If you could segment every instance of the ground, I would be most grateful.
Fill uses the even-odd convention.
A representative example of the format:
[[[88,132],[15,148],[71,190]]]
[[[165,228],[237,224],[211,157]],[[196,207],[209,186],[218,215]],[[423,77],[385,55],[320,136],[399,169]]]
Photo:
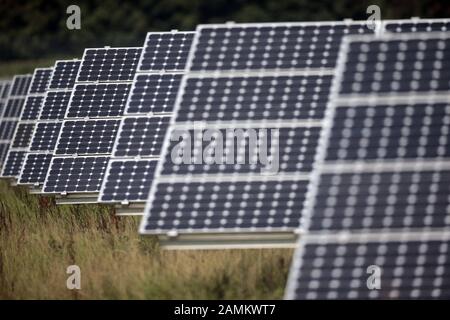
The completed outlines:
[[[31,195],[23,188],[9,186],[5,181],[0,181],[0,299],[213,299],[278,299],[282,298],[292,254],[291,250],[270,249],[258,250],[178,251],[161,250],[155,238],[140,236],[137,231],[139,222],[137,217],[115,217],[112,207],[99,205],[63,206],[55,205],[53,198]],[[81,268],[81,290],[68,290],[66,286],[66,267],[75,264]]]

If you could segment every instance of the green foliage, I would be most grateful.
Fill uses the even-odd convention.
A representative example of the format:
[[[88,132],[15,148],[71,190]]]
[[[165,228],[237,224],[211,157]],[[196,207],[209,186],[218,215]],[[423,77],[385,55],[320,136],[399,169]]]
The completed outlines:
[[[360,1],[346,0],[324,0],[320,1],[300,0],[141,0],[134,1],[108,0],[75,1],[70,0],[1,0],[0,10],[3,14],[0,23],[0,60],[39,58],[58,55],[80,55],[85,47],[120,46],[141,46],[146,32],[154,30],[165,31],[173,29],[184,30],[194,30],[198,23],[219,23],[229,21],[244,22],[341,20],[345,18],[366,19],[366,8],[373,3],[381,6],[383,18],[408,18],[412,16],[431,17],[450,17],[450,7],[446,1],[438,0],[364,0]],[[73,3],[81,7],[81,30],[67,30],[66,25],[66,8]]]
[[[112,207],[99,205],[66,206],[56,206],[53,198],[30,195],[24,188],[9,187],[5,181],[0,181],[0,299],[258,299],[278,299],[282,298],[293,250],[232,250],[210,251],[162,251],[155,238],[138,236],[139,217],[116,217]],[[66,267],[74,263],[81,268],[81,290],[73,291],[66,289]]]

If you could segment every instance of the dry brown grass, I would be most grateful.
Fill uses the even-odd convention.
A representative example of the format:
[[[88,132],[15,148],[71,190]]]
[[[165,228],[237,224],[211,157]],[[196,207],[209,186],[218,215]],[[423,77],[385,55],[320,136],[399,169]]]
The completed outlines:
[[[139,219],[132,217],[115,217],[110,207],[97,205],[73,206],[55,206],[53,199],[29,195],[23,188],[10,188],[3,180],[0,184],[0,299],[213,299],[278,299],[282,297],[292,252],[291,250],[233,250],[211,251],[161,251],[155,238],[139,236],[137,232]],[[80,266],[82,289],[77,292],[66,289],[66,267],[73,264]]]

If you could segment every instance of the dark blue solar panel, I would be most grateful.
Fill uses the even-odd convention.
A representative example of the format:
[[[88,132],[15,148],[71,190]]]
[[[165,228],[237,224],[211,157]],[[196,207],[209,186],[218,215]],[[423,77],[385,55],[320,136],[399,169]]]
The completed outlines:
[[[14,132],[18,122],[17,120],[2,120],[0,123],[0,140],[11,140],[14,134]]]
[[[30,75],[18,75],[14,77],[12,85],[11,84],[10,96],[15,97],[20,96],[24,96],[27,94],[31,81],[32,76]]]
[[[313,24],[247,25],[211,26],[205,25],[197,29],[198,37],[191,67],[192,71],[237,70],[286,69],[319,68],[331,68],[335,66],[339,47],[342,37],[349,34],[370,34],[374,32],[368,28],[365,22],[349,24],[338,24],[334,23],[326,24]]]
[[[157,160],[112,160],[105,175],[105,180],[100,197],[100,202],[144,201],[147,200],[157,162]]]
[[[300,299],[446,299],[450,299],[450,264],[448,260],[450,244],[449,240],[395,241],[366,241],[352,242],[325,242],[321,243],[307,242],[302,246],[299,256],[302,262],[299,266],[298,277],[293,285],[293,297]],[[368,285],[372,271],[374,267],[381,271],[379,289],[369,289]],[[306,237],[303,241],[307,241]]]
[[[41,69],[40,68],[36,69],[35,69],[28,93],[31,94],[35,94],[44,93],[48,89],[48,85],[52,74],[52,68]]]
[[[40,154],[28,153],[25,158],[22,171],[19,180],[19,184],[42,184],[45,180],[52,157],[52,154]]]
[[[390,159],[443,158],[450,156],[450,104],[446,103],[402,103],[389,105],[361,105],[336,108],[335,115],[332,126],[326,160],[330,161],[353,160]]]
[[[42,109],[40,116],[40,120],[63,120],[68,106],[71,94],[71,91],[48,91],[43,104]]]
[[[57,61],[55,65],[52,77],[49,85],[49,89],[72,89],[75,83],[75,81],[81,62],[82,61],[77,61]]]
[[[9,98],[7,101],[3,115],[3,118],[17,118],[20,116],[24,103],[25,99],[23,98]]]
[[[439,91],[448,90],[450,86],[450,39],[422,39],[406,40],[399,39],[388,41],[381,40],[368,42],[362,41],[355,41],[350,43],[345,62],[345,70],[340,85],[340,94],[353,93],[391,93],[408,92]]]
[[[182,77],[182,74],[137,74],[133,86],[129,101],[125,113],[129,114],[144,113],[153,113],[172,112],[174,107],[176,98]]]
[[[324,115],[332,80],[332,76],[271,76],[249,77],[235,76],[237,77],[215,77],[187,78],[178,112],[176,118],[177,122],[188,121],[225,121],[238,120],[285,119],[289,120],[298,119],[322,119]]]
[[[44,186],[43,191],[49,193],[80,192],[99,192],[103,178],[110,157],[66,157],[62,158],[54,157],[51,164]]]
[[[132,84],[98,84],[76,85],[71,99],[67,115],[70,118],[100,117],[121,116],[123,113],[130,90]]]
[[[0,143],[0,165],[3,164],[4,161],[7,155],[9,148],[9,143]]]
[[[79,154],[111,154],[120,120],[90,120],[68,121],[68,120],[64,122],[58,142],[56,147],[55,154],[59,155],[64,154],[68,155]]]
[[[272,168],[274,173],[293,172],[307,172],[311,171],[314,160],[321,127],[301,128],[272,128],[252,131],[247,129],[224,129],[212,131],[203,131],[203,136],[199,137],[193,130],[173,130],[171,141],[164,163],[162,171],[162,175],[179,174],[189,174],[244,173],[259,173]],[[181,150],[190,155],[187,162],[184,157],[180,156],[180,165],[173,160],[173,154],[178,154],[177,150]],[[216,156],[215,149],[224,150],[223,157]],[[260,155],[260,151],[269,156],[267,164]],[[206,157],[210,154],[206,151],[211,149],[211,158]],[[197,160],[196,154],[201,155],[201,159]],[[182,137],[187,133],[189,138]],[[195,140],[200,140],[200,143],[195,143]],[[278,158],[278,163],[272,160]],[[262,146],[266,144],[267,148]]]
[[[129,156],[160,156],[162,144],[169,124],[170,118],[168,117],[127,117],[123,119],[120,130],[118,139],[115,147],[114,156],[118,157]]]
[[[30,147],[30,151],[54,151],[56,144],[57,139],[62,125],[62,123],[58,122],[39,122],[36,126],[35,134],[34,135]]]
[[[103,49],[86,49],[83,58],[78,76],[76,82],[85,82],[98,81],[102,82],[107,81],[132,81],[134,76],[142,50],[141,48],[107,48]]]
[[[2,171],[2,177],[17,177],[20,173],[20,172],[26,152],[24,151],[14,151],[10,150],[6,158]]]
[[[15,132],[13,141],[12,142],[12,148],[25,148],[29,146],[35,126],[35,124],[33,123],[19,123]]]
[[[159,71],[166,70],[164,71],[184,70],[186,65],[187,60],[192,41],[194,36],[194,32],[164,32],[162,33],[148,33],[146,38],[144,50],[139,67],[139,71]]]
[[[151,233],[158,233],[170,230],[185,229],[206,229],[211,230],[225,228],[237,231],[244,229],[257,228],[271,228],[278,229],[298,227],[298,217],[296,213],[301,211],[307,187],[307,181],[269,181],[264,183],[258,182],[217,182],[199,183],[195,182],[175,183],[159,183],[156,190],[155,197],[148,215],[145,217],[146,221],[145,229]],[[205,206],[204,203],[210,203],[215,205]],[[275,211],[283,214],[274,215]]]
[[[444,228],[450,226],[450,183],[450,171],[441,171],[437,169],[433,171],[412,171],[398,172],[394,170],[374,173],[366,172],[344,173],[339,172],[320,175],[321,176],[311,220],[310,230],[316,231],[325,230],[339,231],[344,230],[390,230],[422,228]]]
[[[43,96],[28,96],[25,102],[22,113],[21,120],[35,120],[38,118],[44,98]]]

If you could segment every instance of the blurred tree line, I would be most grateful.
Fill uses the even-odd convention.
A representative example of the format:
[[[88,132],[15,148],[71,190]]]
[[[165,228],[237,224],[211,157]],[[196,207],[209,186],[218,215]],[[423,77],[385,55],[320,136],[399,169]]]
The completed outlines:
[[[88,1],[68,0],[0,0],[0,59],[4,61],[14,59],[26,59],[60,55],[81,55],[83,48],[89,47],[114,46],[142,46],[146,31],[194,30],[198,23],[217,23],[229,21],[242,22],[301,21],[341,20],[345,18],[360,19],[367,19],[366,8],[373,3],[381,6],[382,18],[408,18],[412,16],[419,16],[425,18],[450,17],[450,5],[448,0],[307,0],[138,0],[134,1],[108,0],[92,0]],[[81,30],[68,30],[66,26],[67,7],[73,3],[81,8]]]

